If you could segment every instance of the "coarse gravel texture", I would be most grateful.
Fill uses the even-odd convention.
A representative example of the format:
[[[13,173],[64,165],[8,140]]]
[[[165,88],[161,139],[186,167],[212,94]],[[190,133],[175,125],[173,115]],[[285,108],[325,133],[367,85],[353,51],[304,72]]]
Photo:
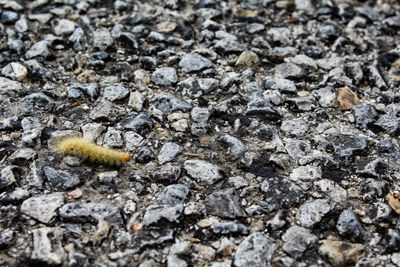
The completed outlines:
[[[244,0],[238,1],[210,0],[33,0],[0,0],[0,266],[138,266],[142,267],[175,266],[247,267],[272,266],[400,266],[400,29],[400,3],[395,0]],[[68,136],[81,136],[96,143],[130,153],[131,161],[121,167],[104,165],[61,154],[56,150],[58,142]]]

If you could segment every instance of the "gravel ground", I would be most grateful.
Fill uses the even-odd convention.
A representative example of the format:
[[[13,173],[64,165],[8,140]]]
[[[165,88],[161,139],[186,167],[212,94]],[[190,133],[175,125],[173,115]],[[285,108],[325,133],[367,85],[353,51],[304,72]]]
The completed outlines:
[[[400,131],[400,3],[395,0],[247,0],[235,1],[213,0],[141,0],[42,0],[28,1],[0,0],[0,266],[171,266],[213,266],[400,266],[400,146],[398,138]],[[120,168],[61,154],[56,145],[67,136],[81,136],[98,144],[129,153],[131,160]]]

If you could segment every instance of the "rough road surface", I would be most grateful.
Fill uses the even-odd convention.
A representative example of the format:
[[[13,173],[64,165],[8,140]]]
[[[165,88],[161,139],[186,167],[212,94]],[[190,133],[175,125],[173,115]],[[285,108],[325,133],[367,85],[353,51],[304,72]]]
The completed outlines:
[[[101,267],[134,266],[146,267],[169,266],[254,267],[273,266],[400,266],[400,143],[400,3],[395,0],[247,0],[235,1],[213,0],[85,0],[0,0],[0,266],[90,266]],[[58,142],[68,136],[81,136],[98,144],[129,153],[132,160],[122,166],[110,166],[61,154],[57,149]]]

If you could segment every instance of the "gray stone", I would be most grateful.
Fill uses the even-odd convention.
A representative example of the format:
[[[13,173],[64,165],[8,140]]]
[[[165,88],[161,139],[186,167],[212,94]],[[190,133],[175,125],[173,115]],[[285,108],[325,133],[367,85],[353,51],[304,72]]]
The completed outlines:
[[[314,182],[314,186],[320,191],[334,201],[334,202],[341,203],[345,202],[347,199],[347,191],[342,187],[338,184],[331,180],[327,179],[321,179]]]
[[[388,186],[388,182],[382,180],[370,178],[368,178],[362,186],[361,193],[362,196],[364,201],[375,201],[376,199],[384,197],[385,192],[387,192]]]
[[[135,111],[140,112],[144,109],[143,108],[145,101],[145,97],[138,91],[133,91],[135,92],[131,92],[130,95],[128,103],[128,106],[132,107]]]
[[[335,68],[338,67],[342,68],[344,63],[344,62],[343,58],[339,57],[329,57],[331,58],[326,58],[317,60],[317,66],[327,71]]]
[[[366,138],[362,136],[350,135],[339,135],[338,138],[337,142],[335,144],[335,153],[342,157],[348,157],[354,155],[354,154],[363,152],[368,146],[368,143]]]
[[[220,168],[217,166],[202,160],[186,160],[184,163],[183,167],[189,176],[196,180],[196,182],[197,182],[204,185],[208,185],[212,184],[218,180],[222,178],[222,177],[219,172],[220,172]]]
[[[12,185],[16,183],[17,181],[13,171],[14,166],[10,165],[1,169],[0,174],[0,191],[2,191]]]
[[[361,242],[365,240],[366,236],[366,232],[359,221],[357,216],[355,215],[353,211],[352,211],[348,209],[343,211],[340,215],[336,225],[336,229],[338,230],[339,234],[346,238],[347,238],[353,242]]]
[[[221,223],[213,224],[211,227],[211,229],[214,233],[219,234],[239,234],[243,235],[248,234],[248,230],[246,226],[240,223],[234,222],[223,222]]]
[[[206,197],[204,203],[207,209],[207,214],[213,215],[224,218],[232,218],[232,219],[240,217],[246,217],[247,215],[240,203],[239,195],[237,193],[234,188],[229,188],[231,189],[226,189],[214,192]]]
[[[101,124],[99,123],[89,123],[82,126],[83,138],[84,138],[90,141],[95,142],[98,137],[103,133],[106,128]]]
[[[353,108],[357,127],[366,129],[370,124],[374,122],[378,115],[374,107],[370,105],[358,105]]]
[[[21,120],[21,126],[24,132],[27,131],[40,127],[41,127],[41,125],[40,120],[36,117],[26,117]]]
[[[28,19],[31,20],[35,20],[42,24],[43,25],[44,25],[54,16],[50,13],[44,13],[42,14],[32,14],[28,15]]]
[[[298,224],[305,227],[309,227],[309,228],[313,227],[322,221],[323,218],[330,212],[331,208],[330,201],[326,199],[318,199],[311,202],[306,203],[300,206],[296,215],[296,219]]]
[[[166,242],[174,240],[174,231],[172,230],[156,230],[154,231],[144,232],[144,231],[140,233],[137,237],[139,241],[139,247],[142,248],[159,245]],[[143,265],[144,267],[151,266],[156,266],[154,263],[153,264],[147,265]],[[143,262],[140,266],[141,267],[142,267]]]
[[[15,81],[9,79],[4,77],[0,77],[0,93],[3,94],[4,94],[10,91],[14,91],[19,92],[22,88],[21,84],[19,82]]]
[[[118,171],[108,171],[110,172],[105,172],[99,173],[97,177],[98,181],[102,184],[110,185],[114,184],[114,181],[116,181],[118,177]]]
[[[30,194],[28,190],[18,187],[13,190],[14,191],[8,192],[4,195],[4,194],[0,196],[0,201],[1,203],[10,204],[14,204],[19,203],[29,198]]]
[[[284,27],[280,27],[278,28],[272,28],[267,31],[267,34],[271,40],[272,41],[281,43],[282,46],[292,46],[293,44],[293,39],[290,28]]]
[[[75,174],[68,170],[60,169],[55,169],[49,166],[45,166],[44,168],[43,166],[43,171],[44,175],[51,186],[56,189],[61,190],[65,190],[73,188],[80,184],[81,181],[79,175]]]
[[[102,51],[106,50],[109,47],[113,44],[113,40],[111,35],[109,31],[105,29],[101,29],[94,32],[93,33],[93,47],[100,49]]]
[[[326,86],[328,87],[324,87],[315,91],[316,93],[316,95],[319,99],[319,104],[323,107],[331,107],[335,105],[335,101],[337,97],[336,98],[336,94],[334,91],[332,87]]]
[[[303,77],[306,73],[305,71],[302,67],[292,63],[283,63],[276,66],[275,70],[275,74],[278,78],[287,79],[285,78],[292,79],[298,79]]]
[[[297,89],[297,88],[294,82],[290,80],[286,79],[269,79],[265,81],[264,86],[267,89],[274,90],[278,90],[282,93],[296,93]]]
[[[160,164],[163,164],[172,161],[179,153],[181,149],[181,148],[178,144],[170,142],[168,142],[163,145],[157,158]]]
[[[110,147],[122,147],[123,143],[122,136],[122,132],[113,128],[109,128],[104,137],[104,144]]]
[[[192,106],[186,102],[183,101],[171,95],[162,94],[157,96],[153,98],[153,102],[156,107],[164,112],[169,113],[167,114],[177,111],[189,112],[192,108]]]
[[[12,62],[8,64],[2,69],[1,75],[5,76],[14,80],[20,81],[24,80],[27,76],[28,72],[27,68],[23,65],[17,62]]]
[[[73,47],[75,51],[82,51],[86,49],[88,45],[87,42],[85,34],[82,28],[79,27],[75,29],[68,39],[69,42],[73,43]]]
[[[59,214],[63,219],[72,221],[76,222],[80,222],[87,223],[85,222],[97,223],[103,221],[110,223],[121,223],[122,219],[119,207],[113,205],[101,203],[70,203],[62,206],[59,210]]]
[[[49,47],[51,44],[51,42],[47,40],[42,40],[38,42],[37,42],[31,46],[29,50],[26,52],[25,56],[28,60],[29,59],[36,57],[41,57],[46,58],[50,56],[52,54],[49,48]]]
[[[64,250],[62,243],[63,237],[63,229],[59,227],[53,227],[55,228],[47,227],[32,230],[33,236],[33,249],[31,257],[33,261],[34,260],[45,263],[49,265],[60,265],[65,262],[67,258],[67,254]]]
[[[159,167],[154,169],[151,174],[151,178],[156,182],[164,184],[171,184],[177,181],[179,178],[181,174],[181,167],[167,163]]]
[[[121,100],[125,98],[129,93],[129,89],[128,91],[124,86],[118,84],[114,84],[105,87],[104,90],[103,94],[105,99],[111,101]]]
[[[82,83],[84,84],[79,83],[75,83],[66,88],[69,99],[70,98],[79,98],[82,94],[83,93],[88,96],[89,96],[91,101],[93,101],[97,98],[99,94],[98,89],[98,85],[95,83]]]
[[[311,147],[309,142],[307,141],[300,140],[294,139],[285,139],[285,150],[286,148],[288,155],[297,160],[304,157],[311,151]]]
[[[372,21],[375,21],[379,20],[379,16],[377,12],[375,12],[372,8],[365,6],[358,6],[360,7],[355,7],[355,10],[357,14],[367,18]]]
[[[145,135],[148,132],[153,128],[153,123],[150,117],[145,113],[140,113],[132,117],[130,117],[121,122],[122,127],[126,129],[127,130],[132,130],[136,132],[141,135]]]
[[[54,101],[42,92],[38,92],[40,93],[33,93],[28,95],[23,98],[23,107],[27,109],[25,110],[28,112],[36,112],[38,109],[48,111],[52,110],[54,106]]]
[[[307,122],[304,120],[300,118],[299,119],[295,119],[287,120],[282,121],[281,129],[286,135],[291,136],[289,135],[299,137],[303,136],[307,133],[309,128]]]
[[[378,202],[377,203],[373,203],[372,208],[371,208],[375,217],[373,217],[373,221],[376,222],[381,222],[389,220],[390,217],[392,212],[392,208],[388,205],[384,203]]]
[[[227,158],[232,161],[236,160],[241,158],[246,151],[246,148],[244,144],[238,139],[234,137],[227,134],[223,134],[219,139],[219,140],[222,144],[228,148],[226,152],[227,154]]]
[[[61,207],[64,203],[64,198],[63,193],[59,192],[54,193],[35,196],[27,199],[22,203],[21,208],[21,212],[43,223],[47,224],[57,215],[57,211],[59,207]]]
[[[179,67],[182,68],[182,71],[187,72],[191,72],[200,71],[207,68],[211,68],[213,66],[212,62],[208,59],[198,54],[194,53],[190,53],[183,56],[179,63]]]
[[[0,249],[4,249],[10,247],[12,243],[15,235],[15,232],[9,229],[6,229],[0,233]]]
[[[65,19],[60,19],[57,24],[54,28],[54,33],[57,35],[68,35],[72,33],[75,29],[75,23],[72,21]]]
[[[206,108],[194,107],[191,112],[191,116],[193,120],[193,121],[201,123],[202,122],[207,122],[210,116],[210,113],[208,109]]]
[[[180,184],[174,184],[166,187],[164,189],[158,197],[158,200],[163,204],[167,205],[171,205],[184,204],[184,203],[189,192],[189,188],[187,186]]]
[[[18,120],[18,117],[12,116],[14,117],[10,117],[3,119],[5,120],[0,120],[0,130],[13,130],[20,128],[20,124]],[[0,82],[1,84],[1,79]]]
[[[224,38],[222,39],[217,41],[214,46],[215,50],[219,53],[222,54],[239,53],[241,52],[246,48],[242,45],[236,40],[232,38]]]
[[[301,166],[294,169],[293,170],[290,175],[290,179],[296,182],[297,181],[313,181],[321,179],[322,175],[322,171],[321,171],[320,167],[309,165],[307,166]]]
[[[35,150],[30,148],[22,148],[17,150],[8,158],[12,161],[11,162],[25,161],[29,161],[33,160],[36,156],[37,154]]]
[[[246,179],[245,179],[241,176],[235,176],[233,177],[229,177],[228,180],[228,185],[229,185],[238,189],[248,186],[249,184]]]
[[[197,202],[189,202],[185,204],[184,215],[189,216],[191,215],[203,217],[206,215],[206,208],[204,204]]]
[[[114,121],[121,116],[126,113],[122,108],[116,105],[109,101],[102,101],[97,104],[92,110],[89,114],[89,117],[93,120],[103,120]]]
[[[265,30],[265,26],[263,24],[259,23],[251,23],[246,26],[246,31],[251,34],[260,33],[261,33]]]
[[[178,77],[175,69],[171,67],[162,67],[157,69],[152,73],[151,79],[155,84],[165,86],[169,86],[174,84],[178,81]]]
[[[291,226],[282,237],[283,244],[282,249],[290,255],[294,257],[301,257],[304,252],[318,241],[318,237],[310,232],[311,231],[306,228],[298,226]]]
[[[399,124],[397,120],[394,116],[389,114],[386,114],[382,116],[376,121],[375,125],[376,125],[381,128],[387,133],[390,135],[394,135],[398,134],[399,130]]]
[[[12,23],[16,22],[18,19],[18,13],[13,11],[7,10],[3,10],[3,12],[1,14],[0,21],[5,24]]]
[[[175,255],[168,255],[167,260],[167,267],[175,267],[173,266],[187,267],[188,265],[184,260],[180,258]]]
[[[167,221],[171,223],[178,223],[181,215],[183,211],[183,205],[179,204],[174,206],[164,205],[151,205],[147,208],[143,218],[143,223],[146,227],[147,226],[163,222],[163,221]]]
[[[291,58],[285,59],[285,61],[299,65],[312,70],[317,70],[318,68],[316,63],[314,59],[311,58],[306,55],[300,54],[302,55],[296,55],[295,57]]]
[[[127,151],[134,151],[143,144],[144,138],[140,135],[137,133],[130,131],[129,131],[124,134],[125,147]]]
[[[263,98],[268,101],[274,104],[275,105],[280,105],[282,102],[282,96],[280,92],[276,90],[265,90],[263,93]]]
[[[385,174],[386,164],[379,158],[368,158],[366,159],[361,161],[357,167],[357,168],[356,172],[362,176],[371,177],[375,177],[377,178]]]
[[[273,106],[261,97],[255,96],[247,105],[246,111],[245,114],[249,116],[256,116],[260,118],[260,119],[269,120],[275,121],[280,119],[281,116],[279,112],[273,108]]]
[[[233,260],[233,266],[238,267],[254,266],[261,267],[265,267],[270,266],[271,259],[273,254],[275,250],[275,246],[273,244],[270,240],[266,238],[264,234],[260,232],[255,232],[243,240],[238,247]]]
[[[265,207],[269,213],[277,209],[291,207],[300,203],[305,196],[306,195],[302,188],[289,180],[280,177],[276,177],[271,179],[266,179],[262,182],[261,187],[261,191],[264,192],[264,198],[266,203]]]

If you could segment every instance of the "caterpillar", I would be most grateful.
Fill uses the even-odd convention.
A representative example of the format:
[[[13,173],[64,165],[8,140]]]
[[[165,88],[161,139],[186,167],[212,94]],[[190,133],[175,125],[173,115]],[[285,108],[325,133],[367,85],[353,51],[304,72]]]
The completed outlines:
[[[87,159],[94,162],[98,162],[103,163],[109,165],[114,165],[119,166],[129,161],[130,161],[130,156],[123,152],[116,150],[97,145],[81,137],[69,137],[64,139],[59,143],[57,147],[58,151],[64,154],[69,155],[76,156],[80,158],[85,160]]]

